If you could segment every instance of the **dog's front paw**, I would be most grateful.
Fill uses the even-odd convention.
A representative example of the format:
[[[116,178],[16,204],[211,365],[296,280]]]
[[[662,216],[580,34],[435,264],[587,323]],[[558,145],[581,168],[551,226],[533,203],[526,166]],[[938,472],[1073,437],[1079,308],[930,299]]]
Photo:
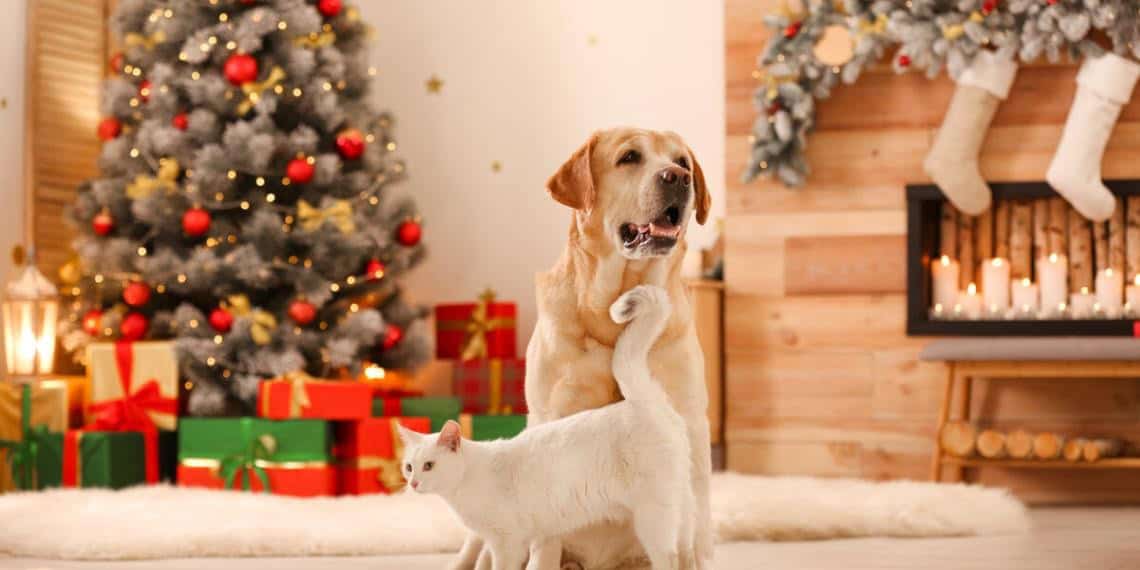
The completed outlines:
[[[639,314],[652,307],[667,307],[669,302],[667,293],[663,288],[651,285],[639,285],[622,294],[610,307],[610,315],[615,323],[622,324],[629,322]]]

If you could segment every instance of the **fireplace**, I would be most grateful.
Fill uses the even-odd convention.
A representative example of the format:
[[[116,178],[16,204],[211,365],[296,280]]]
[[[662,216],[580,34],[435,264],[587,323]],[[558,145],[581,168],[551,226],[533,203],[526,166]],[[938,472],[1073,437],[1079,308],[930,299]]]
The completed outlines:
[[[1108,221],[1093,224],[1079,215],[1044,182],[990,184],[994,199],[990,211],[971,218],[956,211],[935,185],[907,185],[907,331],[909,335],[970,336],[1140,336],[1140,293],[1140,180],[1105,181],[1117,199],[1116,214]]]

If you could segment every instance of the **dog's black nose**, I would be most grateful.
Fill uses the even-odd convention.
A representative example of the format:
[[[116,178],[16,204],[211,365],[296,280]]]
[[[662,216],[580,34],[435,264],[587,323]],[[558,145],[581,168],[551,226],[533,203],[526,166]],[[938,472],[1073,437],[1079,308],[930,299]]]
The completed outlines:
[[[688,171],[678,166],[670,166],[660,171],[660,183],[664,186],[680,186],[687,187],[691,182],[691,176]]]

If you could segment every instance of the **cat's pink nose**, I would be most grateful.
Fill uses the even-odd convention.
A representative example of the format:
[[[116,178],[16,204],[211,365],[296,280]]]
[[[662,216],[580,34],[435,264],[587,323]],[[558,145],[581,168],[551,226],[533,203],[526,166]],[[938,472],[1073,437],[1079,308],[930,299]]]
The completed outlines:
[[[412,481],[410,484],[413,489],[417,489],[419,485],[419,482],[417,481]]]

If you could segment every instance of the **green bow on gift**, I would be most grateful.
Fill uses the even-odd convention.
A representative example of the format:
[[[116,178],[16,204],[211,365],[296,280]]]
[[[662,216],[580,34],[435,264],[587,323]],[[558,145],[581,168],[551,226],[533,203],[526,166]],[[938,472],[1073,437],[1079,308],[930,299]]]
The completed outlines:
[[[0,439],[0,449],[7,450],[7,459],[10,466],[14,484],[21,490],[38,490],[39,486],[37,466],[40,450],[48,436],[49,432],[45,425],[31,426],[30,422],[32,413],[31,408],[32,401],[30,384],[23,384],[21,392],[21,428],[22,440],[18,441]]]
[[[249,438],[250,442],[246,452],[229,456],[222,460],[219,469],[224,482],[225,488],[233,488],[236,476],[243,471],[248,471],[258,478],[262,485],[262,492],[267,493],[271,492],[267,471],[258,463],[269,460],[276,451],[276,440],[270,434],[264,434],[256,438]],[[242,491],[251,491],[251,477],[242,477]]]

